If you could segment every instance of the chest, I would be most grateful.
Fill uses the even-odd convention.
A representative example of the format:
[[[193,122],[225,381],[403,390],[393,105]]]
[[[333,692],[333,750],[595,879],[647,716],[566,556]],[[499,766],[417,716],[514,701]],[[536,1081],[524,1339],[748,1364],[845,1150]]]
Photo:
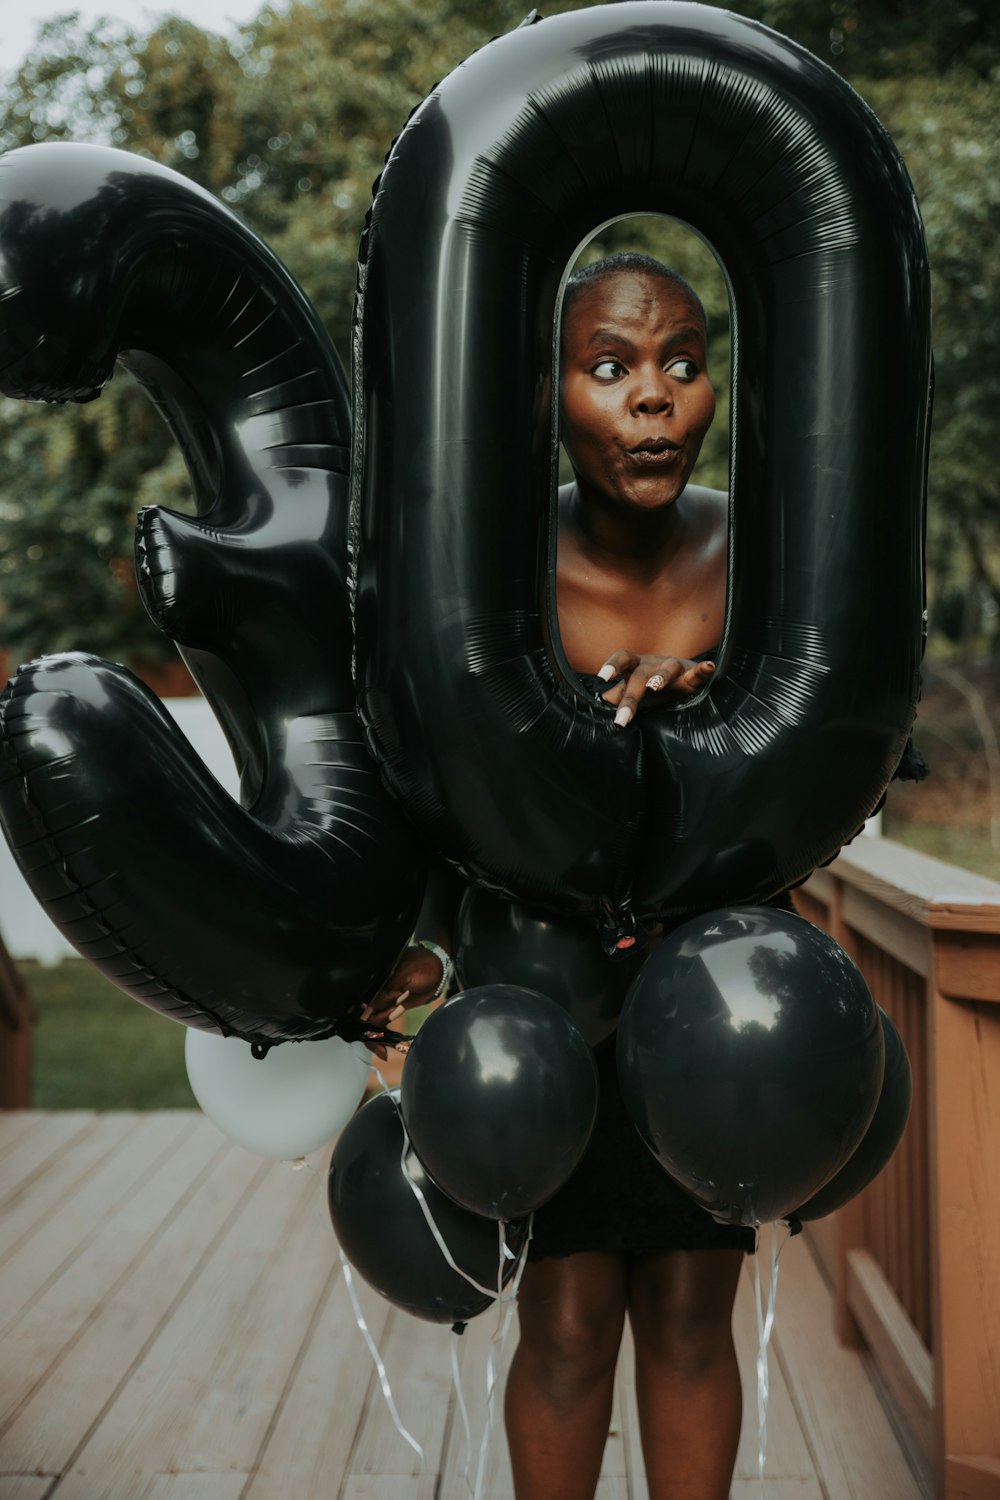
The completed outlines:
[[[610,578],[567,563],[557,569],[557,606],[562,645],[570,666],[577,672],[594,673],[614,650],[625,648],[640,655],[692,657],[715,648],[722,636],[725,606],[725,575],[717,566],[685,570],[638,582]]]

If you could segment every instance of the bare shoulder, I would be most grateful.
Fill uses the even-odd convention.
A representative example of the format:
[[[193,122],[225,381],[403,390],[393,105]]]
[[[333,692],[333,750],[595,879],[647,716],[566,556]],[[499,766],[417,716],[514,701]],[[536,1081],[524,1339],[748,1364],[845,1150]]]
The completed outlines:
[[[560,517],[563,516],[568,508],[576,490],[576,484],[574,479],[559,486],[557,490],[557,511]]]

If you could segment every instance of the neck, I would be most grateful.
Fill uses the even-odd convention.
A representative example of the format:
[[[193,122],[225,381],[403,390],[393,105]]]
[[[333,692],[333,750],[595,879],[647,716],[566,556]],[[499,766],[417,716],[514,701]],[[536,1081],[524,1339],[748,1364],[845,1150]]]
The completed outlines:
[[[620,571],[659,574],[684,544],[688,530],[685,511],[678,500],[650,512],[610,505],[602,498],[591,494],[576,481],[567,492],[562,519],[583,555],[596,566],[605,563]]]

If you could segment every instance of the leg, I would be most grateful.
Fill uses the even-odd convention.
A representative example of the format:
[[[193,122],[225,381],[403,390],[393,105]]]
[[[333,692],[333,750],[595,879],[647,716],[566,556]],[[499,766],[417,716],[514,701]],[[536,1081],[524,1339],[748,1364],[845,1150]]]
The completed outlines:
[[[627,1280],[624,1258],[608,1253],[589,1252],[531,1262],[524,1273],[519,1296],[520,1341],[508,1375],[505,1409],[516,1500],[593,1500],[610,1422],[615,1371],[625,1313]]]
[[[727,1500],[736,1455],[742,1417],[742,1391],[732,1335],[732,1312],[743,1254],[738,1249],[664,1252],[636,1258],[631,1267],[627,1308],[635,1337],[637,1408],[651,1500]]]

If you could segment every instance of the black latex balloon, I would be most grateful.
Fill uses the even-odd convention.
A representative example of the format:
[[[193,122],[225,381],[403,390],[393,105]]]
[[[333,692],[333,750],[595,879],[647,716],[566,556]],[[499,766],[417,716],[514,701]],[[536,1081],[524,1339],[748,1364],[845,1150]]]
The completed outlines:
[[[598,1076],[586,1041],[563,1010],[545,996],[511,985],[494,984],[472,989],[454,997],[428,1017],[413,1040],[402,1077],[401,1102],[406,1130],[418,1155],[436,1183],[466,1210],[498,1219],[520,1218],[545,1202],[567,1179],[586,1148],[596,1113]]]
[[[608,958],[590,922],[565,918],[554,919],[550,914],[506,901],[476,887],[469,887],[460,905],[455,928],[455,965],[463,988],[508,983],[544,994],[565,1010],[592,1048],[614,1031],[628,989],[647,954],[643,944]]]
[[[786,1216],[790,1221],[809,1222],[826,1216],[850,1201],[882,1171],[895,1151],[903,1135],[909,1115],[912,1096],[912,1077],[909,1061],[900,1036],[890,1017],[879,1007],[885,1047],[885,1066],[882,1086],[876,1110],[861,1142],[845,1164],[822,1188],[791,1214]]]
[[[889,137],[857,94],[818,59],[765,27],[714,7],[646,0],[554,16],[498,39],[461,65],[417,110],[390,154],[362,245],[355,362],[365,394],[356,416],[359,577],[356,614],[361,709],[387,778],[429,840],[470,878],[532,904],[599,917],[609,942],[630,929],[630,912],[666,917],[776,894],[830,856],[874,808],[901,755],[915,710],[922,639],[922,537],[929,371],[929,288],[924,241],[911,185]],[[623,733],[574,678],[561,649],[554,595],[555,504],[551,489],[553,334],[562,274],[585,238],[610,218],[650,210],[675,216],[696,228],[716,250],[732,286],[734,459],[728,623],[718,671],[700,701],[641,714]]]
[[[785,1217],[833,1176],[860,1143],[878,1102],[883,1072],[883,1041],[875,1004],[857,965],[828,935],[798,916],[771,908],[744,906],[699,916],[667,935],[642,970],[627,998],[618,1031],[618,1067],[623,1097],[639,1133],[670,1175],[720,1221],[751,1225]]]
[[[404,1133],[395,1093],[376,1096],[362,1107],[343,1130],[332,1154],[328,1183],[330,1217],[344,1255],[362,1278],[386,1299],[407,1312],[436,1323],[466,1322],[489,1306],[492,1300],[449,1266],[428,1225],[406,1174],[419,1186],[453,1261],[483,1287],[496,1286],[501,1257],[497,1224],[463,1210],[435,1186],[410,1148],[403,1167]],[[508,1239],[517,1250],[522,1232],[508,1227]],[[504,1282],[510,1279],[515,1264],[504,1257]]]
[[[137,999],[182,1021],[264,1042],[328,1035],[380,987],[412,929],[422,890],[423,864],[395,806],[384,793],[353,710],[346,537],[351,409],[341,366],[306,298],[268,249],[206,191],[148,160],[102,147],[58,144],[23,148],[0,158],[0,391],[29,400],[89,400],[99,394],[117,359],[147,390],[183,448],[199,508],[197,519],[154,507],[140,513],[136,549],[140,591],[153,619],[175,642],[227,734],[241,773],[242,809],[224,793],[149,692],[124,669],[80,654],[45,658],[22,668],[0,703],[0,819],[15,857],[47,912],[82,953]]]

